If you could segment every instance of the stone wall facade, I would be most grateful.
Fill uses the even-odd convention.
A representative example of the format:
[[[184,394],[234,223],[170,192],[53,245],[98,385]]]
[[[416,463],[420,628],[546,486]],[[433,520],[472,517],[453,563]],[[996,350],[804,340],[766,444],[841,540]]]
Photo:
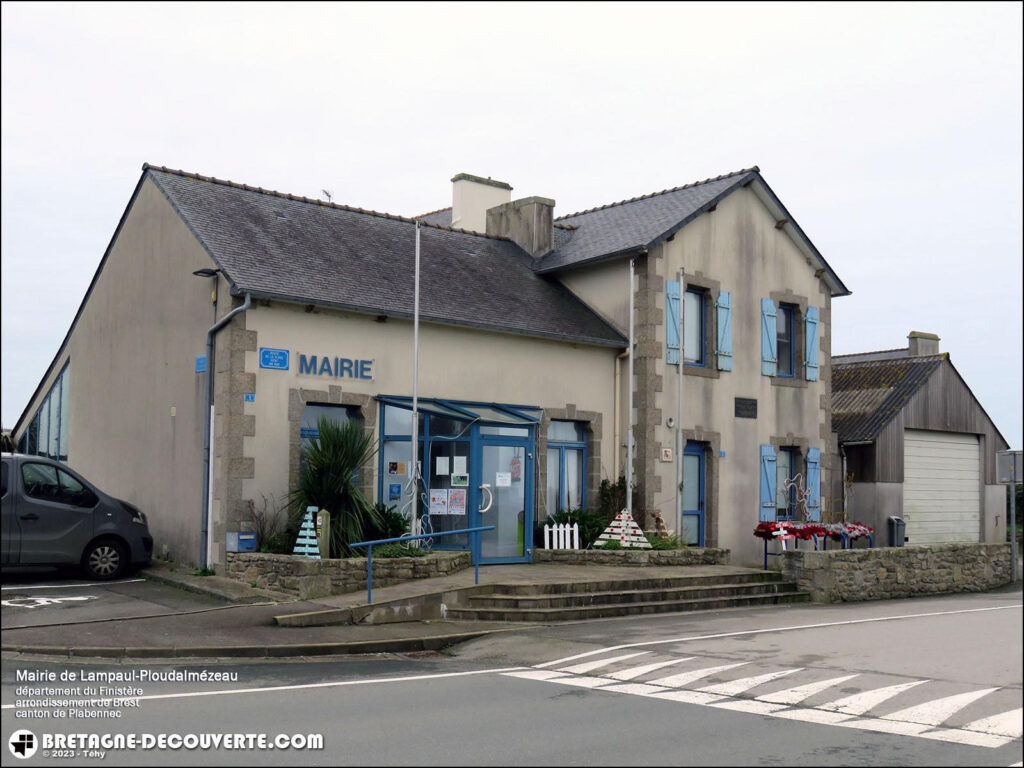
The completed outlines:
[[[333,594],[343,594],[366,589],[366,558],[355,558],[315,560],[297,556],[261,553],[228,553],[224,576],[263,588],[299,594],[300,599],[313,599]],[[375,558],[373,564],[373,586],[382,587],[415,579],[441,577],[472,566],[470,552],[433,552],[422,557]]]
[[[977,592],[992,589],[1010,583],[1010,544],[937,544],[925,546],[821,551],[790,550],[783,553],[783,573],[786,578],[797,583],[800,589],[809,592],[815,602],[827,603],[890,599],[960,592]]]
[[[682,566],[727,564],[729,557],[729,549],[705,548],[687,548],[676,550],[653,550],[634,549],[612,550],[534,550],[533,557],[535,563],[554,563],[576,565],[651,566]]]

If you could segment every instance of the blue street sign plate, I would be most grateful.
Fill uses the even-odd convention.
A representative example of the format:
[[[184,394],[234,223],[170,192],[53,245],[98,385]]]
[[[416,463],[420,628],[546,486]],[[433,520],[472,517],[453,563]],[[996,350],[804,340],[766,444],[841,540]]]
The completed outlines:
[[[290,350],[282,349],[260,347],[259,367],[263,368],[281,370],[289,370]]]

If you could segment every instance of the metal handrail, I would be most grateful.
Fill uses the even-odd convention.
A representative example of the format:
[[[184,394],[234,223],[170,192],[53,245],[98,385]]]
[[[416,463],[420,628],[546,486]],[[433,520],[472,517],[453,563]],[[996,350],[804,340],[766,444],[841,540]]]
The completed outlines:
[[[397,543],[422,539],[437,538],[465,533],[479,535],[480,532],[495,529],[494,525],[463,529],[421,535],[409,536],[352,543],[351,548],[367,546],[367,603],[372,605],[372,548],[376,545],[391,543]],[[479,584],[479,565],[477,554],[479,547],[470,546],[475,572],[475,584]]]

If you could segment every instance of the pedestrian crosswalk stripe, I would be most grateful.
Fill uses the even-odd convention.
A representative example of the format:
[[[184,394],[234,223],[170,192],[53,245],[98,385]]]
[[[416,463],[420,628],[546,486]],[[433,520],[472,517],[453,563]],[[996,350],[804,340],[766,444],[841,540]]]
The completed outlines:
[[[803,668],[794,668],[755,676],[699,688],[700,691],[705,692],[733,696],[771,681],[798,671]]]
[[[813,708],[800,708],[789,705],[857,676],[849,675],[803,685],[752,699],[738,698],[736,694],[799,670],[790,669],[708,686],[697,690],[667,689],[663,684],[666,680],[678,685],[743,665],[738,663],[695,670],[646,683],[616,683],[610,676],[594,677],[540,669],[506,671],[505,675],[632,695],[794,720],[807,723],[837,726],[988,748],[1001,747],[1020,738],[1022,709],[1017,709],[974,721],[960,728],[935,727],[964,707],[999,689],[991,688],[941,698],[879,717],[866,717],[868,711],[901,693],[929,681],[923,680],[889,686],[848,696]],[[626,675],[639,669],[633,668],[620,673]],[[615,663],[619,659],[606,659],[604,663]],[[669,665],[661,662],[646,667]]]
[[[663,687],[642,683],[622,683],[620,684],[615,684],[603,687],[601,690],[636,695],[647,695],[667,691]]]
[[[678,687],[702,678],[707,677],[719,672],[735,668],[746,664],[746,662],[736,663],[710,667],[678,674],[648,681],[649,684],[670,687]]]
[[[639,666],[616,672],[610,673],[606,676],[619,680],[628,681],[665,667],[692,660],[695,657],[685,657],[683,658],[675,659]]]
[[[916,734],[921,738],[943,741],[971,746],[997,748],[1005,745],[1014,740],[1010,737],[994,735],[959,729],[940,729]]]
[[[988,688],[954,695],[930,701],[881,716],[885,719],[897,720],[906,722],[921,723],[933,726],[941,725],[958,711],[980,698],[999,689],[995,688]]]
[[[1022,716],[1024,712],[1021,707],[1016,709],[974,721],[962,726],[962,729],[1018,738],[1022,738]]]
[[[527,670],[507,673],[507,676],[517,677],[526,679],[541,680],[549,680],[560,677],[565,677],[566,673],[550,670]]]
[[[598,668],[639,656],[651,653],[647,651],[641,651],[600,660],[583,663],[567,667],[561,668],[560,671],[569,673],[580,674],[592,671]]]
[[[770,693],[755,698],[762,701],[783,704],[796,704],[814,695],[858,676],[857,674],[852,674],[810,683],[792,688]]]
[[[718,701],[725,699],[726,697],[696,691],[680,690],[670,690],[662,692],[649,694],[649,698],[666,699],[686,703],[706,705]]]
[[[862,715],[889,699],[901,693],[929,681],[927,680],[920,680],[866,691],[823,704],[817,705],[819,709],[831,710],[851,715]]]
[[[788,709],[777,712],[774,716],[787,719],[791,719],[809,723],[835,725],[853,719],[852,716],[836,712],[814,709]]]
[[[744,699],[737,699],[713,703],[709,706],[754,714],[771,714],[787,707],[783,704],[776,704],[754,700]]]
[[[551,682],[587,688],[595,688],[608,685],[611,682],[606,678],[600,677],[578,676],[568,676],[551,679]]]

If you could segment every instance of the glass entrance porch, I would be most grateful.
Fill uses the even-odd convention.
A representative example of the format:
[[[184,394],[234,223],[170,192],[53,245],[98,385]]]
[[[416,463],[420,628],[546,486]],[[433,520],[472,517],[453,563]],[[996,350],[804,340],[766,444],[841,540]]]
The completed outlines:
[[[415,507],[425,534],[493,524],[496,528],[481,535],[478,544],[465,534],[440,538],[433,542],[434,549],[468,549],[479,545],[478,557],[483,563],[526,562],[531,559],[534,506],[534,433],[543,413],[537,407],[423,398],[418,401],[419,418],[417,456],[421,469],[421,483],[417,490]],[[413,495],[410,491],[412,412],[412,398],[379,395],[381,444],[378,493],[382,504],[394,505],[408,514],[413,507]]]

